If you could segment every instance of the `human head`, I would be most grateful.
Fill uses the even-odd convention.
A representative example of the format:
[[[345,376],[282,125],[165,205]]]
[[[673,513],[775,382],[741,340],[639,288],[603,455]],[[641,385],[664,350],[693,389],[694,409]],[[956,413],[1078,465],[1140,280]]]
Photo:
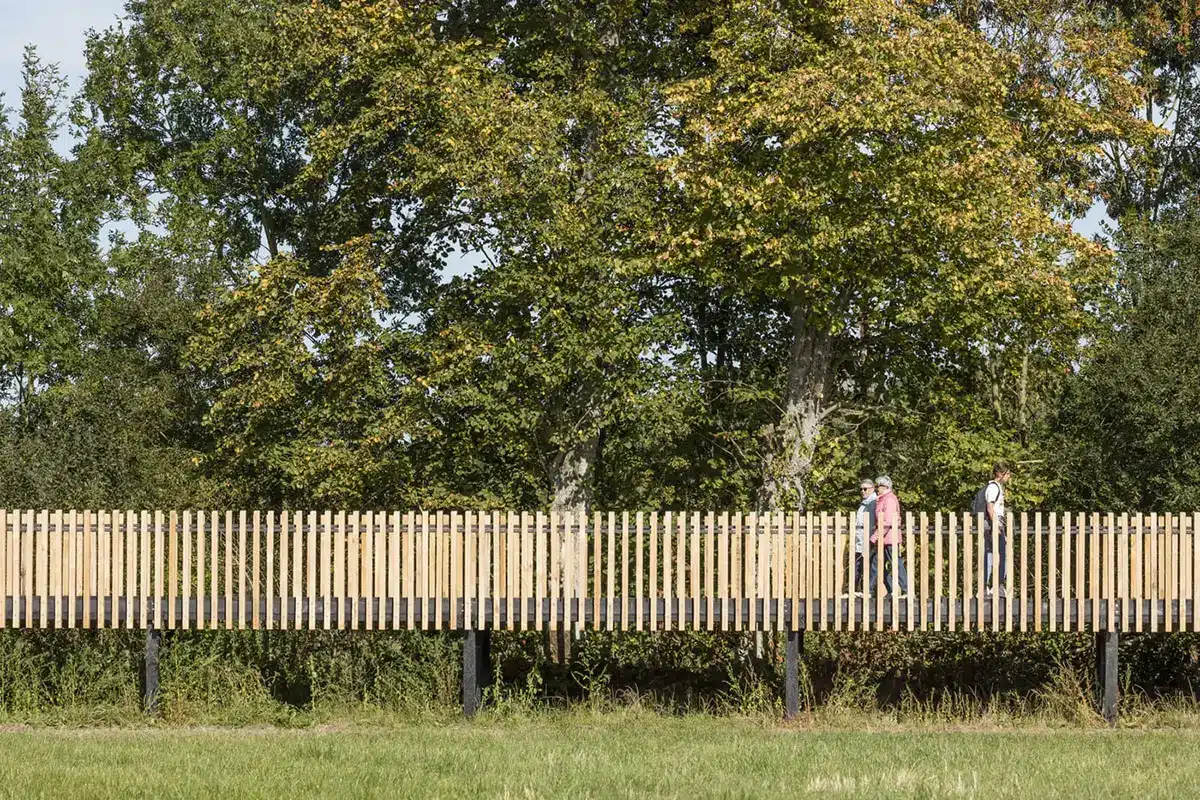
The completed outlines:
[[[876,478],[875,483],[877,487],[877,491],[882,494],[892,491],[893,486],[891,478],[885,474]]]
[[[875,484],[870,478],[865,478],[860,481],[860,495],[867,496],[875,491]]]
[[[1000,460],[995,463],[992,475],[993,479],[1002,485],[1007,483],[1011,477],[1011,469],[1006,461]]]

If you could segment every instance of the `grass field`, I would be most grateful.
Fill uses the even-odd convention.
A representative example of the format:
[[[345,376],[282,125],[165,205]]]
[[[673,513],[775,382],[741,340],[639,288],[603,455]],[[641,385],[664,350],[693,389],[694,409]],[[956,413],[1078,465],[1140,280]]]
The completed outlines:
[[[1200,795],[1200,733],[1081,730],[866,732],[816,731],[727,719],[568,715],[560,718],[362,728],[292,730],[164,728],[69,730],[32,729],[0,731],[0,796],[9,797],[399,797],[1023,797],[1187,797]]]

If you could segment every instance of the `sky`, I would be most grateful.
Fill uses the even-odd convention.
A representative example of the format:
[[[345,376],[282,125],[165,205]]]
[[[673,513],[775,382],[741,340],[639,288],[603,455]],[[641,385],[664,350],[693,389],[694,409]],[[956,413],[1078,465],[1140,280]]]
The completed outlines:
[[[113,24],[123,9],[125,0],[0,0],[0,74],[0,91],[3,95],[2,103],[11,109],[19,105],[20,69],[25,44],[35,44],[44,62],[57,63],[70,81],[72,93],[78,88],[85,71],[83,51],[86,33],[90,29],[100,30]],[[1075,229],[1086,235],[1098,233],[1106,215],[1096,207],[1089,215],[1075,224]]]
[[[20,68],[25,44],[35,44],[44,62],[57,62],[71,82],[71,90],[76,91],[85,72],[83,51],[86,31],[91,28],[102,29],[114,23],[124,6],[124,0],[0,0],[0,90],[4,95],[3,104],[13,109],[19,104]]]

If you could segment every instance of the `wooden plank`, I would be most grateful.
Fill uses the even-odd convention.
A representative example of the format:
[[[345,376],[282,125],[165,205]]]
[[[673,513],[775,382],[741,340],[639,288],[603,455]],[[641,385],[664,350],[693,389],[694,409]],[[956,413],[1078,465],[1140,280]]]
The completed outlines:
[[[787,571],[787,559],[786,538],[787,518],[781,510],[775,513],[775,527],[774,540],[772,544],[773,563],[772,570],[772,586],[775,598],[775,632],[783,632],[787,626],[784,616],[784,605]]]
[[[22,515],[23,519],[21,536],[22,562],[22,570],[25,599],[25,607],[23,617],[23,626],[31,628],[35,626],[33,611],[35,592],[37,538],[36,531],[36,518],[34,510],[26,510]]]
[[[743,572],[741,564],[741,550],[742,512],[735,512],[732,521],[732,528],[729,534],[729,545],[730,552],[728,568],[729,574],[729,600],[732,608],[727,608],[733,620],[732,628],[736,631],[743,631],[743,621],[740,585]]]
[[[224,524],[222,528],[222,539],[224,544],[223,579],[221,597],[226,629],[234,629],[234,616],[232,604],[233,590],[233,567],[234,563],[233,552],[233,544],[235,537],[233,512],[228,509],[225,513]],[[214,564],[218,563],[214,559]]]
[[[1095,631],[1103,630],[1099,624],[1099,616],[1101,592],[1099,563],[1100,559],[1100,522],[1098,513],[1092,512],[1088,534],[1088,584],[1087,589],[1091,599],[1091,619],[1090,630]]]
[[[170,510],[167,520],[167,564],[168,568],[167,581],[167,595],[168,605],[165,623],[168,628],[175,629],[178,625],[177,611],[179,578],[179,546],[178,513],[174,510]],[[161,610],[158,623],[161,627],[164,622]],[[161,586],[157,596],[163,597]]]
[[[125,548],[124,561],[125,575],[126,629],[133,629],[135,622],[135,601],[137,593],[138,557],[137,515],[133,510],[127,510],[123,517],[124,536]]]
[[[154,581],[154,626],[160,629],[165,625],[165,615],[163,607],[165,571],[168,555],[165,548],[164,516],[162,510],[155,510],[154,515],[154,543],[153,547]]]
[[[559,614],[558,607],[559,599],[562,595],[563,581],[562,541],[563,537],[559,513],[552,507],[549,514],[549,531],[547,545],[549,552],[549,560],[547,586],[547,592],[550,602],[550,614],[547,623],[550,630],[555,631],[562,629],[562,619]]]
[[[842,597],[845,590],[843,580],[843,572],[845,560],[845,543],[843,539],[843,517],[841,513],[835,513],[833,518],[834,554],[835,561],[834,568],[834,629],[841,632],[844,628]]]
[[[898,573],[898,562],[903,553],[903,547],[904,531],[900,531],[896,542],[892,547],[892,590],[889,595],[892,619],[891,629],[895,632],[900,630],[899,619],[899,595],[905,591],[907,587],[901,586]],[[898,513],[893,523],[896,528],[903,524],[903,519]],[[881,561],[881,570],[883,565]]]
[[[358,616],[358,608],[364,607],[362,627],[367,630],[375,629],[373,607],[374,601],[377,597],[378,567],[375,546],[375,513],[368,510],[360,513],[358,518],[359,532],[358,550],[357,555],[360,561],[358,588],[354,606],[355,616]]]
[[[64,536],[64,555],[65,565],[64,569],[66,588],[64,592],[67,600],[66,619],[65,623],[68,628],[75,628],[77,624],[76,600],[81,594],[78,584],[78,529],[78,512],[72,509],[67,512]]]
[[[701,576],[701,516],[699,512],[693,512],[691,521],[690,558],[690,602],[693,619],[692,630],[701,630],[701,604],[702,600],[701,589],[702,585]]]
[[[418,595],[416,588],[416,577],[418,573],[417,560],[417,545],[416,514],[411,510],[404,513],[404,528],[401,541],[401,552],[402,589],[405,600],[405,627],[409,630],[413,630],[415,626],[415,606]]]
[[[236,538],[236,559],[234,563],[234,569],[236,576],[236,582],[233,592],[226,588],[226,593],[230,598],[230,606],[231,612],[233,607],[233,598],[236,598],[236,610],[234,626],[243,631],[246,627],[247,589],[247,514],[245,510],[239,510],[236,525],[236,537],[230,536],[229,540]]]
[[[1119,518],[1119,532],[1117,542],[1117,564],[1116,589],[1120,604],[1121,618],[1121,623],[1118,627],[1121,631],[1128,630],[1130,612],[1132,608],[1129,575],[1130,557],[1129,516],[1127,512],[1122,512]]]
[[[905,590],[907,594],[907,631],[915,630],[914,594],[915,595],[913,572],[915,565],[913,553],[914,517],[911,511],[906,513],[906,527],[904,533],[905,555],[907,586]]]
[[[942,521],[942,512],[935,512],[933,534],[934,560],[933,617],[933,630],[942,631],[942,617],[941,613],[942,601],[943,574],[943,559],[944,555]]]
[[[731,597],[731,585],[730,581],[731,569],[730,561],[731,553],[730,514],[724,510],[719,517],[720,532],[717,541],[717,594],[719,601],[722,631],[730,631]]]
[[[1029,575],[1030,571],[1029,558],[1030,551],[1029,540],[1029,524],[1028,513],[1023,511],[1020,518],[1020,538],[1019,567],[1020,580],[1019,631],[1028,632],[1028,623]],[[1010,622],[1009,630],[1013,630]]]
[[[197,630],[204,629],[206,621],[205,596],[205,582],[206,574],[205,557],[207,550],[205,524],[206,514],[202,511],[197,511],[194,516],[195,526],[195,583],[196,613],[191,626]],[[185,529],[190,529],[192,522],[192,515],[190,511],[185,511]],[[185,530],[185,536],[191,531]]]
[[[334,517],[334,523],[331,540],[333,549],[332,554],[333,573],[331,591],[335,612],[326,614],[327,625],[345,630],[348,626],[345,616],[346,606],[347,573],[346,560],[348,534],[348,516],[346,510],[339,510]],[[323,571],[328,571],[329,562],[324,562]],[[337,622],[329,623],[331,617]]]
[[[1130,575],[1132,584],[1131,591],[1134,602],[1133,618],[1134,622],[1134,627],[1137,632],[1143,632],[1144,628],[1143,619],[1143,602],[1144,596],[1143,563],[1144,544],[1143,537],[1143,518],[1140,512],[1134,515],[1131,551],[1132,563]]]
[[[97,629],[109,628],[111,615],[105,607],[105,598],[112,599],[112,543],[111,520],[109,512],[101,510],[96,513],[96,559],[97,571],[96,575],[97,613],[95,623]],[[17,593],[16,586],[10,580],[10,587],[13,587],[13,594]]]
[[[7,509],[0,509],[0,603],[6,604],[10,594],[15,597],[18,593],[11,589],[12,563],[13,550],[11,544],[12,538],[9,532],[9,517]],[[0,629],[6,628],[8,615],[4,606],[0,606]],[[14,627],[15,623],[16,608],[14,608]]]
[[[383,512],[380,518],[383,529],[381,534],[386,541],[387,565],[387,581],[385,598],[381,602],[381,628],[389,627],[393,630],[400,629],[401,571],[401,551],[404,525],[403,516],[399,510],[393,510],[390,514]],[[478,544],[484,533],[483,515],[478,511],[475,515],[476,527],[476,555],[479,549]],[[476,579],[472,581],[476,591],[475,600],[479,600],[480,584],[476,573]],[[477,605],[476,620],[482,620],[482,605]],[[383,620],[386,613],[390,621],[390,626]],[[482,624],[477,624],[477,628],[482,628]]]
[[[1034,515],[1033,541],[1034,583],[1034,630],[1040,632],[1044,630],[1044,624],[1042,607],[1043,593],[1043,581],[1044,571],[1043,567],[1042,522],[1042,512],[1038,511]]]
[[[151,530],[150,515],[148,511],[144,510],[140,512],[140,521],[138,527],[138,547],[140,558],[138,573],[140,581],[137,585],[139,598],[138,607],[139,611],[138,626],[144,628],[148,627],[148,613],[152,571],[151,558]]]
[[[92,609],[90,598],[99,597],[98,536],[98,515],[90,510],[84,510],[83,516],[83,596],[86,600],[84,604],[83,623],[88,628],[98,628],[96,616]],[[0,520],[0,546],[3,546],[3,540],[6,536],[4,520]],[[4,596],[6,592],[0,592],[0,597]],[[0,556],[0,564],[5,563]]]
[[[929,563],[931,542],[930,537],[930,526],[927,513],[922,511],[919,516],[919,525],[918,542],[920,550],[920,587],[919,604],[917,612],[918,628],[925,629],[929,626],[928,611],[930,597],[929,590],[930,565]]]
[[[614,598],[616,591],[616,583],[615,579],[617,570],[615,562],[616,556],[616,519],[615,512],[610,511],[608,515],[607,546],[606,562],[607,574],[607,628],[610,632],[615,629],[615,623],[614,616],[616,609]]]
[[[799,601],[802,595],[802,578],[800,528],[800,513],[797,511],[792,513],[792,524],[788,540],[789,544],[789,568],[790,582],[787,590],[791,605],[792,611],[789,631],[799,631],[801,623]]]
[[[645,595],[645,585],[643,576],[644,564],[644,530],[643,511],[638,511],[635,515],[635,565],[634,574],[635,578],[636,616],[636,630],[645,630],[646,621],[643,606]]]
[[[456,629],[464,627],[465,616],[460,617],[459,610],[460,604],[464,606],[467,600],[466,587],[466,561],[465,556],[466,534],[466,519],[463,513],[453,510],[450,516],[451,593],[451,626]]]
[[[993,566],[991,578],[991,586],[986,588],[991,589],[991,600],[992,630],[997,633],[1000,629],[999,620],[1001,590],[1003,586],[1000,576],[1000,561],[1003,555],[1000,548],[999,541],[1000,525],[993,524],[991,534],[991,545],[990,550],[992,554]],[[984,562],[982,557],[980,561],[982,567]],[[1007,524],[1007,520],[1000,523]]]
[[[534,515],[533,524],[534,581],[533,594],[535,599],[534,620],[534,629],[540,631],[545,629],[545,622],[543,606],[547,596],[547,559],[548,555],[547,548],[548,543],[545,530],[545,520],[544,513],[540,510]]]
[[[463,616],[463,627],[469,631],[476,628],[472,606],[477,599],[476,571],[477,533],[477,514],[472,511],[465,511],[463,515],[463,584],[462,595],[464,611]],[[538,512],[537,531],[542,531],[541,512]],[[538,606],[539,614],[541,610],[541,604],[539,600]]]
[[[1014,589],[1014,535],[1016,531],[1013,512],[1009,511],[1006,515],[1005,557],[1006,573],[1004,584],[1005,588],[1005,595],[1003,599],[1003,605],[1006,619],[1005,630],[1009,632],[1013,631],[1013,599],[1015,598]],[[1024,574],[1023,561],[1019,568]]]
[[[814,578],[815,573],[814,568],[813,514],[809,510],[804,517],[803,562],[803,574],[802,578],[805,603],[805,631],[813,630],[813,598],[815,593]],[[864,630],[868,627],[866,620],[864,620]]]
[[[274,626],[274,598],[278,596],[281,613],[278,628],[287,629],[289,586],[289,548],[290,544],[289,531],[290,516],[288,510],[281,510],[279,517],[278,537],[275,536],[275,511],[268,511],[267,522],[268,537],[267,542],[268,564],[267,571],[269,576],[267,585],[268,595],[266,627],[270,631]],[[276,547],[278,541],[278,558],[276,563],[272,561]],[[274,571],[277,562],[278,572]]]
[[[755,600],[756,590],[754,567],[756,559],[757,537],[757,514],[752,512],[746,516],[746,528],[739,537],[742,545],[741,582],[742,596],[749,601],[749,617],[744,622],[744,630],[754,630],[756,626],[755,622],[757,617]]]
[[[1072,615],[1073,603],[1073,584],[1071,579],[1072,567],[1071,549],[1078,549],[1071,533],[1071,517],[1069,513],[1064,513],[1061,520],[1062,554],[1061,576],[1062,580],[1061,591],[1063,608],[1061,624],[1062,631],[1073,631]]]
[[[1159,626],[1157,604],[1162,595],[1162,585],[1160,579],[1159,517],[1157,513],[1151,512],[1149,522],[1150,532],[1149,537],[1150,555],[1147,563],[1149,579],[1150,618],[1150,631],[1156,631]]]
[[[959,616],[957,608],[958,598],[958,591],[959,535],[957,529],[958,518],[952,512],[948,517],[948,539],[949,549],[948,592],[948,631],[954,631],[959,629],[958,620]],[[968,519],[964,514],[963,520]]]
[[[963,555],[963,598],[964,608],[963,630],[979,629],[979,601],[975,579],[976,574],[973,568],[975,550],[974,543],[973,528],[977,523],[977,518],[965,513],[963,520]]]
[[[318,527],[316,511],[309,510],[307,516],[307,527],[305,527],[305,515],[303,511],[293,514],[295,529],[293,536],[293,578],[292,582],[293,602],[295,606],[294,629],[299,631],[305,627],[303,601],[307,598],[307,627],[311,630],[314,626],[315,613],[313,607],[317,598],[315,578],[315,558],[314,554],[317,550]]]
[[[564,631],[571,631],[573,624],[573,602],[575,595],[575,566],[576,560],[572,530],[574,515],[571,511],[565,511],[562,518],[563,532],[561,539],[561,558],[563,578],[562,582],[563,614],[561,624]]]
[[[1116,573],[1115,550],[1116,536],[1115,515],[1110,512],[1107,516],[1107,533],[1105,539],[1105,552],[1103,561],[1105,592],[1107,600],[1107,612],[1106,629],[1111,632],[1116,630]]]
[[[1164,561],[1166,576],[1165,585],[1163,594],[1165,602],[1165,629],[1168,633],[1173,631],[1174,603],[1177,599],[1177,546],[1178,538],[1173,530],[1174,515],[1168,512],[1164,517],[1164,544],[1165,548]]]
[[[382,630],[387,627],[386,620],[389,566],[388,549],[388,517],[386,512],[378,511],[372,515],[373,549],[374,607],[378,607],[378,624],[374,626]],[[369,609],[368,617],[374,618],[374,609]],[[472,587],[475,581],[471,581]]]
[[[672,554],[673,521],[672,512],[666,511],[663,517],[662,552],[662,570],[663,574],[662,589],[665,610],[663,622],[663,630],[671,630],[672,618],[671,610],[673,561]]]
[[[677,528],[675,554],[676,554],[675,589],[674,598],[677,611],[677,630],[686,630],[686,594],[685,585],[686,579],[687,551],[686,526],[687,516],[686,512],[680,512],[677,518]]]
[[[884,619],[884,610],[885,584],[884,537],[882,527],[877,524],[875,529],[876,535],[876,540],[872,545],[874,549],[875,579],[871,588],[875,595],[876,606],[875,604],[876,632],[885,630]],[[870,580],[870,571],[868,567],[868,580]]]
[[[1192,617],[1193,625],[1192,631],[1200,631],[1200,512],[1193,512],[1191,523],[1191,530],[1192,534],[1191,543]]]
[[[48,597],[53,597],[55,601],[53,614],[48,614],[44,611],[43,616],[48,618],[54,628],[63,628],[62,611],[62,534],[62,522],[63,514],[60,509],[49,514],[47,567],[43,584],[43,605]]]
[[[521,582],[520,601],[522,630],[530,630],[534,621],[528,610],[529,599],[535,597],[534,583],[535,573],[535,560],[533,550],[534,543],[530,515],[523,511],[521,515]]]
[[[1049,615],[1049,631],[1054,632],[1059,628],[1059,620],[1057,611],[1058,595],[1058,572],[1059,568],[1058,555],[1058,532],[1057,513],[1051,512],[1048,519],[1049,526],[1048,539],[1048,554],[1047,563],[1048,567],[1047,588]]]
[[[323,600],[322,629],[328,630],[332,628],[333,609],[332,605],[333,591],[331,570],[333,554],[333,513],[327,510],[318,517],[315,511],[309,512],[309,530],[306,543],[306,576],[308,607],[308,626],[310,630],[317,628],[316,604],[319,598]]]
[[[621,630],[626,631],[630,630],[629,600],[630,596],[629,590],[630,586],[629,573],[631,565],[630,554],[630,523],[628,511],[622,511],[621,561],[621,607],[620,611],[621,623]]]

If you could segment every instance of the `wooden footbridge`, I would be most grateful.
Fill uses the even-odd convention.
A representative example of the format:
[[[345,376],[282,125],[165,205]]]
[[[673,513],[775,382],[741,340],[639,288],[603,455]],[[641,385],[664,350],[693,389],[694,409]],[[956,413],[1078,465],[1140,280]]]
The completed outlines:
[[[873,585],[865,576],[870,559],[891,560],[879,541],[857,560],[853,513],[606,512],[583,515],[493,511],[120,511],[0,510],[0,626],[28,628],[139,628],[147,630],[147,705],[152,707],[157,693],[157,650],[161,631],[178,629],[315,629],[464,631],[464,710],[472,715],[479,704],[478,676],[485,673],[490,630],[775,631],[787,634],[786,708],[796,714],[798,661],[805,631],[1050,631],[1095,633],[1105,715],[1116,719],[1117,643],[1120,632],[1179,631],[1200,629],[1200,514],[1035,513],[1009,516],[1004,539],[971,514],[907,514],[898,551],[907,564],[907,585],[888,594],[882,569]],[[987,553],[1003,553],[1006,573],[985,571]]]

